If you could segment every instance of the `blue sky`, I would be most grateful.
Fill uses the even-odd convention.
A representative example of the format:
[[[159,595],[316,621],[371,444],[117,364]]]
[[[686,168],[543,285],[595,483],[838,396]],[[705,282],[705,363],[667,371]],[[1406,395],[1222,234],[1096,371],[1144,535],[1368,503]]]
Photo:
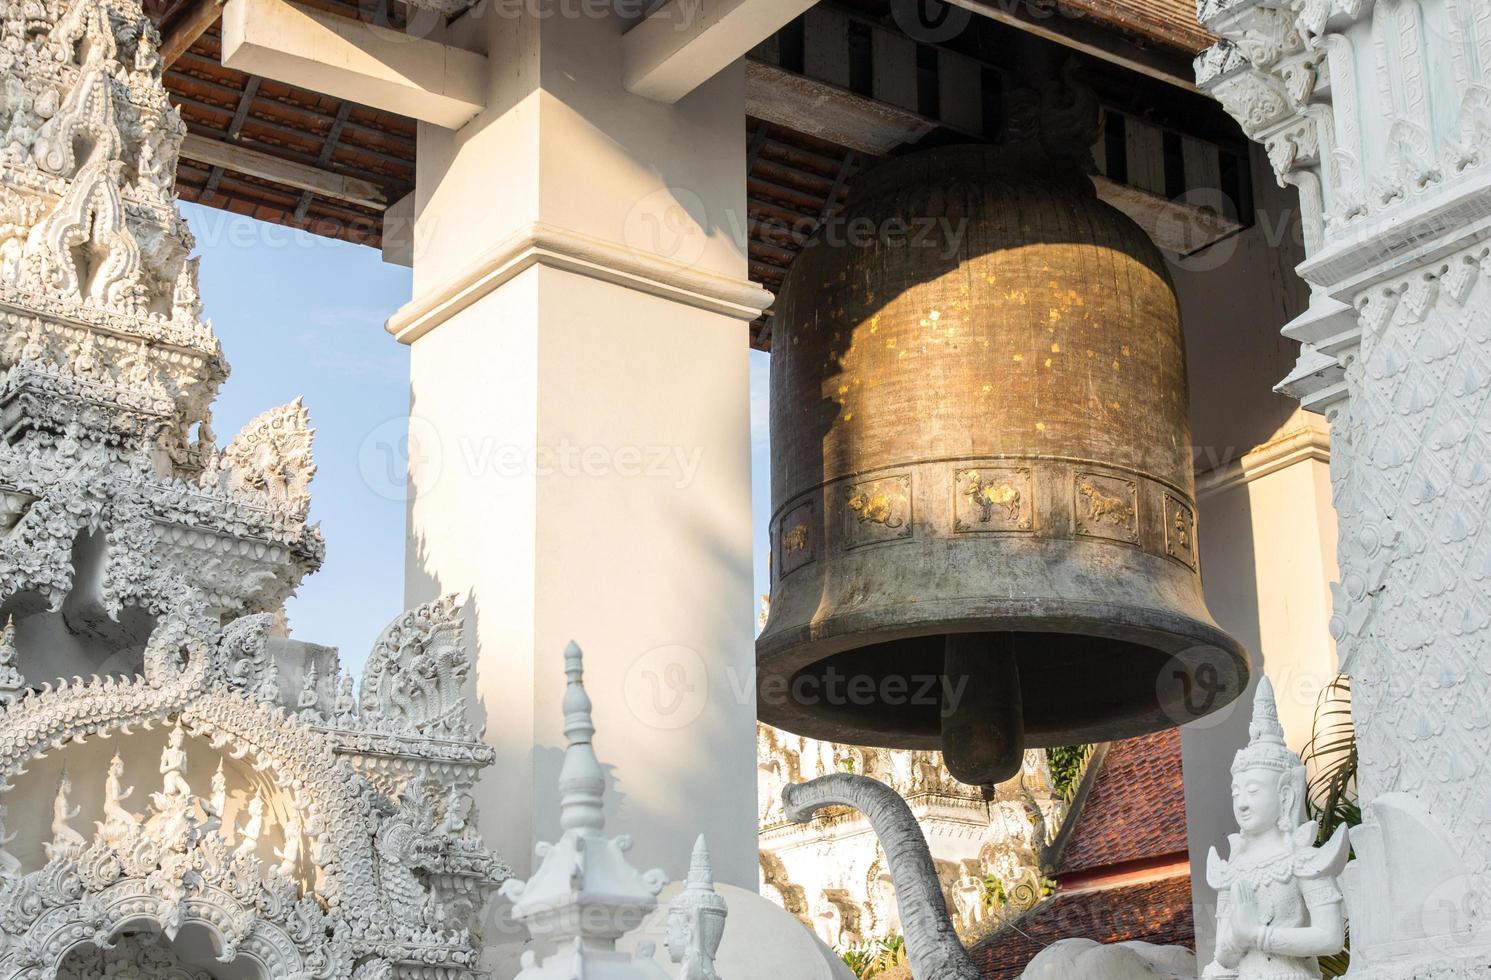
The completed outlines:
[[[199,242],[203,302],[233,370],[215,405],[214,428],[223,443],[260,412],[303,395],[316,431],[312,519],[320,522],[328,545],[323,570],[307,578],[287,609],[296,638],[340,647],[345,663],[358,668],[384,625],[402,610],[405,510],[398,488],[387,481],[366,478],[364,465],[381,454],[366,452],[369,441],[386,437],[390,422],[408,416],[408,351],[383,331],[383,320],[410,297],[410,270],[382,262],[377,250],[313,236],[219,210],[183,203],[181,208]],[[766,424],[767,357],[753,352],[751,370],[757,595],[767,591],[765,555],[769,483]]]

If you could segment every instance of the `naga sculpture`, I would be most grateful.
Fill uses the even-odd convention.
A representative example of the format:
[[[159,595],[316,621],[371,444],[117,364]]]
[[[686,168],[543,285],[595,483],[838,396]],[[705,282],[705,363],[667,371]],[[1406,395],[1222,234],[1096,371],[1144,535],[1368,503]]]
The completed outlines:
[[[841,773],[786,787],[783,794],[787,816],[795,822],[807,823],[819,809],[830,806],[849,806],[865,814],[883,847],[896,892],[908,957],[915,980],[982,980],[982,975],[960,941],[951,920],[927,843],[915,818],[904,799],[887,785],[864,776]]]

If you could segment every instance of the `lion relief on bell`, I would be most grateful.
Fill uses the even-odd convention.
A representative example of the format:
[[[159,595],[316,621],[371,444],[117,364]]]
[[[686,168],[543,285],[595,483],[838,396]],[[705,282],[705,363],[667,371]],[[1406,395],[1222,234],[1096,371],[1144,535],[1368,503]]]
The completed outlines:
[[[881,491],[877,485],[871,489],[859,490],[851,495],[848,501],[848,508],[858,516],[859,521],[879,524],[889,528],[898,528],[906,522],[903,512],[904,498],[897,497],[892,491]]]
[[[1080,534],[1137,543],[1139,532],[1138,484],[1131,480],[1094,473],[1078,473],[1075,484],[1076,531]]]
[[[844,544],[847,548],[912,537],[912,483],[910,474],[899,474],[872,479],[849,486],[844,492]]]

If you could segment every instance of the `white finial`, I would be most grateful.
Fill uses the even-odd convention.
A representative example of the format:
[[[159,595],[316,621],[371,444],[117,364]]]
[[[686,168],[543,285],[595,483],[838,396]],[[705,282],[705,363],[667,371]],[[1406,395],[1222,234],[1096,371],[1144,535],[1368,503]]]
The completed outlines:
[[[561,798],[561,825],[563,829],[598,834],[604,829],[603,803],[605,786],[605,774],[593,749],[594,725],[591,712],[592,704],[583,684],[583,651],[572,640],[566,648],[564,656],[567,685],[563,700],[564,730],[568,743],[559,779]]]
[[[701,833],[696,840],[691,856],[690,868],[687,879],[688,890],[705,890],[713,892],[714,888],[711,863],[705,836]]]
[[[1237,752],[1232,767],[1232,772],[1236,774],[1251,768],[1262,768],[1282,772],[1291,771],[1302,766],[1300,757],[1288,748],[1278,713],[1273,686],[1268,677],[1260,677],[1255,694],[1253,712],[1249,727],[1249,744]]]
[[[643,924],[667,878],[661,871],[640,872],[627,861],[630,838],[603,836],[605,775],[592,746],[594,731],[591,702],[583,685],[583,653],[572,641],[563,653],[567,685],[562,702],[567,748],[558,779],[563,833],[557,842],[538,846],[539,865],[527,881],[507,880],[500,892],[513,902],[512,917],[556,951],[547,957],[525,956],[518,980],[552,980],[582,976],[619,980],[662,980],[667,976],[647,957],[617,953],[615,941]]]
[[[683,965],[679,980],[720,980],[713,963],[722,939],[728,909],[724,898],[714,890],[712,870],[705,837],[701,834],[694,844],[686,886],[670,904],[667,931],[667,944],[670,960]]]

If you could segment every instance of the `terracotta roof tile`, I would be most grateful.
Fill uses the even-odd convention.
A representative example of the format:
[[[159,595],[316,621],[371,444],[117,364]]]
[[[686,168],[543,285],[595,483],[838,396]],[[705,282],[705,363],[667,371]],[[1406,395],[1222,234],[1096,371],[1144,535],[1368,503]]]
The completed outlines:
[[[1112,743],[1064,854],[1058,876],[1187,852],[1186,818],[1179,729],[1170,729],[1153,735]]]
[[[1174,729],[1112,744],[1080,816],[1058,877],[1175,856],[1184,859],[1187,848],[1179,731]],[[1016,980],[1039,951],[1060,939],[1087,938],[1106,944],[1133,940],[1194,948],[1195,932],[1189,874],[1157,870],[1155,876],[1129,884],[1059,891],[1012,924],[975,942],[969,952],[987,980]],[[886,980],[906,980],[906,976],[888,975]]]
[[[983,938],[970,949],[971,955],[987,980],[1015,980],[1036,954],[1056,940],[1081,937],[1107,943],[1135,940],[1194,948],[1195,932],[1189,876],[1181,875],[1127,886],[1056,895],[1008,927]]]

